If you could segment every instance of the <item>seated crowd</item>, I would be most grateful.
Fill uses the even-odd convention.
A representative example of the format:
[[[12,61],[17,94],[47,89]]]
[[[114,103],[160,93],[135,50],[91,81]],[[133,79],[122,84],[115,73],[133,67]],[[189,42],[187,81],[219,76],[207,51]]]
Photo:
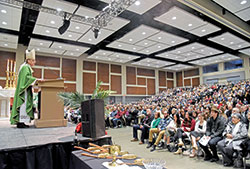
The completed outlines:
[[[249,142],[250,130],[248,130],[250,118],[250,81],[242,81],[235,84],[231,83],[224,85],[202,85],[192,88],[178,88],[168,89],[157,95],[143,100],[137,103],[107,105],[105,114],[106,122],[106,127],[133,126],[133,139],[130,141],[139,141],[138,136],[138,130],[141,130],[141,133],[139,145],[144,144],[148,138],[147,148],[151,148],[151,152],[155,151],[157,147],[172,152],[176,155],[182,154],[187,155],[191,158],[204,155],[204,161],[215,162],[219,160],[218,153],[219,151],[222,155],[223,166],[230,166],[241,167],[243,163],[242,158],[249,151]]]

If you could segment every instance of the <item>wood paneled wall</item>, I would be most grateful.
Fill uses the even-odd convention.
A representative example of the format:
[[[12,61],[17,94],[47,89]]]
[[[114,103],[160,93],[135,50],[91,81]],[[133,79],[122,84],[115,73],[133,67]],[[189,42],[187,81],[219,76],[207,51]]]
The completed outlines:
[[[160,92],[167,89],[168,88],[173,88],[174,86],[174,77],[172,72],[159,71],[159,92]]]
[[[122,70],[120,65],[109,64],[103,63],[99,63],[87,61],[83,61],[83,93],[86,94],[92,94],[95,88],[98,81],[102,81],[103,83],[101,87],[102,89],[115,91],[116,93],[113,95],[121,95],[122,93]]]
[[[183,87],[183,81],[182,72],[176,72],[176,86],[179,87]]]
[[[126,81],[127,89],[127,95],[154,95],[156,90],[155,89],[155,70],[149,69],[139,68],[135,67],[131,67],[127,66],[126,69],[126,75],[127,83]]]
[[[180,72],[178,72],[176,73],[176,77],[177,87],[192,86],[192,87],[197,86],[201,85],[200,84],[199,71],[198,67],[197,69],[188,70]],[[184,85],[183,83],[184,81]]]
[[[65,78],[66,81],[76,81],[76,60],[71,59],[67,59],[63,58],[62,61],[62,77]]]

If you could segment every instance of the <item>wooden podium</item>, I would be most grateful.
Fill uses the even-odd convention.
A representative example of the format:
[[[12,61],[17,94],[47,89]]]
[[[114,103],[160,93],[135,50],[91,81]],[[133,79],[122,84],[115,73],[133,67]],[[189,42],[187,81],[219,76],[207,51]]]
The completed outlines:
[[[64,79],[57,79],[53,80],[46,80],[42,82],[38,80],[34,87],[37,88],[37,87],[41,89],[39,95],[39,101],[38,99],[40,110],[40,118],[35,120],[35,123],[34,123],[37,128],[52,127],[58,127],[67,126],[67,121],[64,117],[64,109],[63,102],[58,99],[60,98],[56,95],[60,92],[64,92]]]

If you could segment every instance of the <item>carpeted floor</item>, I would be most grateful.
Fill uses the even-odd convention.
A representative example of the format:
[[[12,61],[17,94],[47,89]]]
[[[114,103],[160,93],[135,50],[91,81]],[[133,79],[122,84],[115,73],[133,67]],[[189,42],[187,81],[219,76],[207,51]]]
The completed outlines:
[[[139,142],[129,142],[132,138],[132,127],[128,127],[124,128],[112,129],[107,130],[108,134],[112,136],[113,142],[116,144],[121,145],[122,149],[129,152],[137,155],[143,158],[160,158],[166,160],[167,165],[167,169],[226,169],[224,168],[232,169],[232,167],[225,167],[220,163],[222,163],[221,159],[220,161],[216,163],[206,162],[201,158],[197,159],[199,158],[190,159],[188,156],[176,155],[167,151],[168,150],[157,150],[153,152],[150,152],[150,150],[146,148],[146,144],[142,145],[138,145]]]

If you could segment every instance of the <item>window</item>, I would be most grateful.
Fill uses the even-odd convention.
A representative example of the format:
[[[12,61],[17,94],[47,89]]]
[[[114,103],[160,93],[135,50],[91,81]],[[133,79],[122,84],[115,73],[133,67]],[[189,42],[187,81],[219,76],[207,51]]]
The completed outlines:
[[[204,75],[206,73],[217,72],[218,70],[218,64],[214,64],[212,65],[205,66],[204,65],[203,70]]]
[[[236,60],[225,62],[224,65],[224,70],[229,70],[241,68],[243,67],[243,60],[241,59],[237,60]]]

